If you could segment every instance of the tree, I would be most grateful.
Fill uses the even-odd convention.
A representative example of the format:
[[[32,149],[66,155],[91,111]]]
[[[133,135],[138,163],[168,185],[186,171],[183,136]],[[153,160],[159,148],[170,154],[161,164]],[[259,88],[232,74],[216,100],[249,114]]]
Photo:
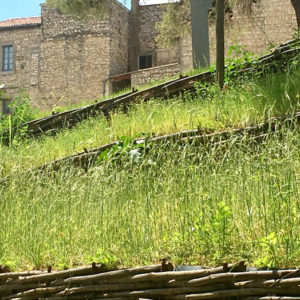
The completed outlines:
[[[157,24],[157,29],[159,33],[157,37],[157,42],[164,46],[168,46],[173,44],[183,33],[190,31],[191,27],[190,21],[191,21],[190,14],[191,16],[190,4],[190,0],[181,0],[179,5],[168,5],[165,12],[163,16],[162,22]],[[232,8],[237,0],[224,0],[225,17],[229,17],[232,13]],[[212,0],[213,8],[210,14],[211,19],[216,17],[216,0]],[[180,26],[177,25],[180,24]]]

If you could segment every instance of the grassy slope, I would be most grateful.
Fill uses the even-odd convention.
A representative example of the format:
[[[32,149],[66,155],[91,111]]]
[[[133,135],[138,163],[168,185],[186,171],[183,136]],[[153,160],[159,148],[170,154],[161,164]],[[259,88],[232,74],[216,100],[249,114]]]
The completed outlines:
[[[49,136],[38,141],[28,141],[15,146],[9,149],[0,145],[1,156],[0,161],[0,174],[4,176],[11,172],[37,166],[49,161],[79,152],[86,148],[96,147],[115,140],[123,136],[140,136],[144,134],[152,134],[159,135],[199,127],[208,129],[219,130],[247,125],[261,121],[269,116],[282,114],[295,110],[299,101],[299,92],[300,70],[292,74],[283,74],[279,76],[273,76],[257,82],[250,82],[229,86],[225,92],[220,93],[217,87],[211,85],[206,92],[200,85],[196,96],[185,95],[183,102],[181,97],[166,101],[156,100],[147,103],[134,106],[127,114],[117,112],[111,115],[110,123],[102,116],[85,121],[80,124],[73,130],[64,130],[55,137]]]
[[[110,159],[86,173],[71,168],[52,175],[23,175],[21,170],[81,150],[85,147],[98,146],[122,136],[132,136],[150,133],[160,134],[199,127],[219,129],[241,126],[263,120],[267,115],[280,114],[299,108],[299,88],[300,76],[298,72],[232,86],[221,94],[215,86],[209,87],[209,93],[199,90],[194,100],[188,95],[183,99],[171,99],[165,102],[155,101],[133,107],[129,114],[114,113],[110,124],[102,117],[84,122],[71,131],[64,131],[55,137],[47,137],[37,141],[28,141],[12,148],[1,147],[0,167],[3,175],[11,174],[10,182],[0,187],[0,212],[4,217],[0,218],[0,264],[8,264],[15,268],[42,267],[49,264],[59,267],[89,263],[93,260],[111,262],[117,261],[125,265],[143,264],[169,255],[176,263],[185,262],[211,265],[226,260],[245,258],[253,263],[282,266],[300,266],[300,210],[299,177],[300,173],[299,130],[283,130],[282,134],[271,137],[262,144],[252,144],[232,141],[226,149],[216,147],[198,148],[191,146],[167,145],[144,154],[139,162],[135,164],[127,154],[116,164]]]

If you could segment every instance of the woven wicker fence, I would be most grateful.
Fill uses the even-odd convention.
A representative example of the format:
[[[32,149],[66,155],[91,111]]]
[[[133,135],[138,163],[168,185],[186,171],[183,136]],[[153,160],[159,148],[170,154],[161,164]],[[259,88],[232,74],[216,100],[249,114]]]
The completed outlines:
[[[108,271],[102,266],[94,263],[90,266],[58,272],[38,272],[6,273],[0,274],[0,299],[4,300],[11,299],[113,299],[242,299],[261,299],[265,300],[274,299],[291,300],[300,299],[300,269],[259,271],[248,271],[243,262],[236,265],[225,264],[221,267],[209,269],[196,269],[185,271],[176,271],[171,263],[164,260],[161,264],[143,267]]]

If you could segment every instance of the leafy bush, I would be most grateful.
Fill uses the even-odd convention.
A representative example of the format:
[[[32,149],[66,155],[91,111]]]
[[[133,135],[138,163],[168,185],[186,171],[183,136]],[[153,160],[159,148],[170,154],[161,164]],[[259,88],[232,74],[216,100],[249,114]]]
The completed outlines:
[[[30,99],[28,94],[23,91],[13,99],[9,106],[11,113],[10,115],[4,115],[0,120],[0,131],[3,132],[8,130],[9,132],[10,145],[17,143],[20,136],[24,136],[26,129],[24,126],[21,130],[17,129],[21,126],[20,125],[24,123],[34,119],[35,115],[34,109],[32,107],[30,103]],[[0,141],[2,137],[0,134]]]

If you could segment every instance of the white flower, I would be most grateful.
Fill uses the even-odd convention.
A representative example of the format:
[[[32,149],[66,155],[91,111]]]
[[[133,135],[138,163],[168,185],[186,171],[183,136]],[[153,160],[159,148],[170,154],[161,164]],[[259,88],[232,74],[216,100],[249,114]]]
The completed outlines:
[[[136,144],[141,144],[145,143],[145,140],[143,139],[139,140],[138,141],[137,139]]]
[[[140,160],[141,156],[141,153],[137,150],[139,149],[134,149],[129,152],[130,156],[130,159],[135,163],[136,163]]]

